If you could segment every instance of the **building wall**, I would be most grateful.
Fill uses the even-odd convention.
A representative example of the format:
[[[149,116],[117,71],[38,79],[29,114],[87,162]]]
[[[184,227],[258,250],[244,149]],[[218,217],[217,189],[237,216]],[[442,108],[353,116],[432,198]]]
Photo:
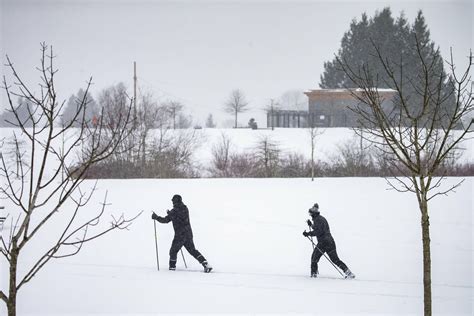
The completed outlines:
[[[267,112],[267,127],[284,127],[291,128],[306,127],[307,123],[308,115],[308,111],[280,110],[276,110],[272,112]]]
[[[302,128],[311,126],[316,127],[358,127],[357,115],[349,109],[356,106],[358,101],[352,96],[351,91],[344,89],[319,89],[310,91],[305,93],[308,97],[308,111],[278,110],[267,113],[267,127],[271,127]],[[388,90],[379,90],[379,94],[383,96],[387,101],[385,103],[386,106],[391,106],[391,101],[396,91]]]
[[[358,117],[350,108],[354,108],[358,102],[352,95],[351,92],[345,89],[319,89],[318,90],[314,90],[305,93],[308,97],[308,108],[310,116],[313,112],[314,113],[320,116],[324,116],[328,127],[355,127],[358,125],[357,121]],[[388,100],[390,100],[396,91],[390,90],[386,90],[378,92],[382,95]]]
[[[322,99],[314,99],[309,101],[309,113],[324,117],[327,122],[329,126],[340,127],[350,127],[355,125],[357,120],[356,116],[353,112],[349,110],[349,107],[357,105],[353,99],[340,99],[324,98]]]

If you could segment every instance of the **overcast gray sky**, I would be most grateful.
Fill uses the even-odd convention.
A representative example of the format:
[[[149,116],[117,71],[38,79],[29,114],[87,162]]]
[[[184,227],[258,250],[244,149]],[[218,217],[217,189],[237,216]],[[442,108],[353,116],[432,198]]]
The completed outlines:
[[[448,57],[450,47],[454,49],[456,62],[461,66],[473,45],[473,5],[471,0],[393,1],[214,1],[196,0],[192,1],[60,0],[1,0],[1,55],[3,63],[7,53],[28,82],[34,84],[38,82],[38,74],[34,70],[39,60],[39,43],[44,41],[53,46],[57,56],[58,75],[57,88],[63,99],[78,91],[92,75],[94,84],[92,90],[94,97],[103,88],[123,81],[132,91],[133,61],[137,62],[139,87],[164,100],[170,98],[182,101],[198,123],[203,124],[207,115],[211,112],[219,123],[232,118],[223,112],[222,105],[232,89],[239,88],[246,93],[252,109],[238,121],[245,124],[249,117],[256,117],[260,126],[265,126],[263,108],[270,98],[277,98],[284,92],[291,89],[309,90],[317,88],[325,61],[332,59],[340,45],[340,41],[353,18],[359,19],[363,11],[372,17],[376,11],[390,5],[394,19],[403,11],[410,22],[414,20],[417,10],[422,9],[434,41],[441,49],[444,58]]]

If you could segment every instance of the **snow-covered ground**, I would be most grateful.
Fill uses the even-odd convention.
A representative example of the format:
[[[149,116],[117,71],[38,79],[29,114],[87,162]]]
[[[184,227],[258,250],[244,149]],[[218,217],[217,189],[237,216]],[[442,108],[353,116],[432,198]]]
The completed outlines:
[[[18,299],[18,315],[117,315],[194,313],[211,314],[286,314],[421,315],[423,308],[423,296],[420,218],[415,196],[387,190],[385,180],[376,178],[324,178],[312,182],[308,179],[246,179],[114,180],[100,181],[94,199],[83,211],[96,212],[107,189],[110,212],[132,216],[141,210],[145,210],[128,231],[116,231],[88,245],[76,256],[51,262],[28,284],[21,289]],[[473,287],[473,178],[468,178],[456,193],[434,199],[431,204],[433,307],[434,315],[472,315],[474,298]],[[178,259],[178,272],[167,271],[168,251],[173,235],[172,224],[157,226],[160,268],[157,272],[151,210],[163,215],[171,205],[171,196],[176,193],[181,194],[190,211],[196,246],[216,269],[210,274],[201,273],[201,266],[184,251],[189,268],[185,269],[180,255]],[[328,220],[341,257],[357,276],[356,280],[342,280],[332,266],[322,257],[320,267],[321,278],[309,279],[311,244],[301,234],[306,227],[307,210],[314,202],[318,202],[322,213]],[[20,273],[31,264],[29,257],[34,256],[47,241],[57,236],[51,224],[20,259]],[[6,267],[2,261],[0,287],[6,289]],[[6,315],[5,304],[0,304],[0,315]],[[444,183],[453,184],[460,179],[451,178]]]

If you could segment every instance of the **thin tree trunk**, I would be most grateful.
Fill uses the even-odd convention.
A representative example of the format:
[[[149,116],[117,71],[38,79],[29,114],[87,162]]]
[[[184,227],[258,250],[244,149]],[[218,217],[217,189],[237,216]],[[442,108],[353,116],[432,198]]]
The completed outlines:
[[[235,128],[237,128],[237,110],[235,113]]]
[[[311,157],[311,180],[314,181],[314,144],[312,144]],[[313,143],[313,140],[312,141]]]
[[[422,199],[420,207],[422,214],[422,218],[421,222],[422,226],[423,257],[423,274],[424,296],[424,316],[432,316],[432,304],[431,281],[431,260],[430,241],[429,220],[428,211],[428,207],[426,199]]]
[[[9,292],[7,304],[8,316],[16,316],[16,304],[17,290],[16,285],[17,277],[17,273],[18,253],[19,255],[18,249],[14,246],[11,252],[9,283]]]
[[[176,129],[176,120],[175,122],[176,116],[176,112],[177,111],[173,110],[173,129]]]

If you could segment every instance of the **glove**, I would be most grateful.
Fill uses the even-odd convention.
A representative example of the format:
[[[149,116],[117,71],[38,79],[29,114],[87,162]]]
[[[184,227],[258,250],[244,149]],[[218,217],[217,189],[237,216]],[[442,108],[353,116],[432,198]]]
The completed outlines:
[[[158,220],[158,215],[153,212],[151,218],[154,220]]]
[[[304,237],[308,237],[309,236],[308,232],[304,231],[303,234]]]
[[[308,226],[312,226],[312,224],[311,220],[308,219],[307,222]]]

